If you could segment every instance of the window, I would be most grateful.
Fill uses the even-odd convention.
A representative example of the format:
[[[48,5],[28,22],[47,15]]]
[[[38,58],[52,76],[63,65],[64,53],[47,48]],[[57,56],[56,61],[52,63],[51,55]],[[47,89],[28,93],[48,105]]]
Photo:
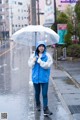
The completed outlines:
[[[24,17],[24,19],[27,19],[27,17]]]
[[[7,17],[8,20],[9,18],[9,16],[5,16]]]
[[[2,15],[0,15],[0,20],[4,19],[4,16]]]
[[[2,2],[2,0],[0,0],[0,5]]]
[[[18,9],[18,12],[20,12],[20,9]]]
[[[6,0],[6,3],[8,3],[8,0]]]
[[[27,24],[24,25],[27,26]]]
[[[0,8],[0,11],[2,11],[2,8]]]
[[[6,11],[9,11],[9,8],[6,8]]]
[[[18,2],[19,5],[22,5],[22,2]]]
[[[16,0],[15,3],[16,5]]]
[[[20,20],[20,16],[18,16],[18,20]]]
[[[3,7],[2,10],[3,11],[5,11]]]
[[[26,12],[26,10],[23,11]]]
[[[13,4],[16,4],[16,1],[12,1]]]
[[[0,20],[2,20],[2,16],[0,14]]]

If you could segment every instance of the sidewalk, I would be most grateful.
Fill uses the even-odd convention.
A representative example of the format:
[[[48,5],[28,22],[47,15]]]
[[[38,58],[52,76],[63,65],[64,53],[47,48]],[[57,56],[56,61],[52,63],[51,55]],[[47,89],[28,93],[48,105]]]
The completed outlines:
[[[76,60],[74,61],[59,61],[59,67],[66,71],[68,73],[70,73],[68,74],[72,77],[73,81],[74,83],[75,81],[75,83],[79,88],[80,86],[80,61],[78,60],[79,61]]]
[[[80,62],[72,62],[64,61],[60,61],[59,63],[58,61],[58,66],[56,69],[54,63],[51,70],[51,78],[53,85],[54,86],[58,96],[61,102],[65,109],[66,109],[67,113],[72,115],[72,119],[75,120],[80,120]],[[53,53],[52,49],[51,48],[49,51],[52,55]]]
[[[76,120],[80,120],[80,88],[76,86],[78,85],[74,83],[73,78],[70,74],[63,70],[58,68],[56,69],[53,64],[51,72],[51,77],[53,82],[53,86],[55,86],[55,89],[57,93],[60,100],[65,108],[69,114],[71,114],[73,118],[71,119]],[[76,81],[76,78],[75,79]]]

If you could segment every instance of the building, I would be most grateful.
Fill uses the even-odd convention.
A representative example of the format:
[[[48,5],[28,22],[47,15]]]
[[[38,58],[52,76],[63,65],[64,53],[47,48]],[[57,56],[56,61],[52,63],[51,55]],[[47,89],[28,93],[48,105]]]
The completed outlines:
[[[9,5],[8,4],[8,0],[0,0],[0,41],[3,37],[4,39],[9,36],[9,17],[8,19],[9,14],[8,9]]]
[[[77,0],[71,0],[70,2],[69,0],[56,0],[56,6],[58,8],[59,11],[64,12],[66,9],[70,5],[73,7],[75,6]],[[71,2],[72,1],[72,2]]]
[[[67,7],[70,5],[74,8],[74,7],[76,3],[74,0],[72,1],[74,2],[69,2],[69,0],[40,0],[42,1],[39,0],[40,6],[40,10],[43,11],[44,15],[43,13],[43,17],[42,15],[40,19],[41,23],[41,24],[48,25],[48,26],[52,24],[53,22],[54,24],[55,19],[55,15],[54,17],[55,12],[55,8],[57,8],[59,11],[64,12],[65,12]],[[46,4],[47,2],[48,4],[49,5]],[[77,1],[78,0],[76,0],[76,1]],[[62,1],[63,1],[63,2],[62,3]]]
[[[4,38],[5,36],[5,38],[12,35],[12,34],[21,28],[27,26],[28,24],[28,9],[29,1],[25,0],[0,0],[0,34],[1,32]]]
[[[62,2],[60,1],[66,1],[64,0],[57,0],[56,2],[56,6],[59,11],[64,12],[67,7],[69,4],[70,3]]]

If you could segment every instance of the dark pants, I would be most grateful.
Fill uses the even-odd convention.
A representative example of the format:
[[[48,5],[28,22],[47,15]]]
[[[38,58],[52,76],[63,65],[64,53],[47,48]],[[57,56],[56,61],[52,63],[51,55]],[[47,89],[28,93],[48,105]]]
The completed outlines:
[[[48,105],[48,94],[47,96],[48,90],[48,83],[39,83],[37,84],[33,83],[35,91],[35,95],[36,105],[39,105],[40,103],[40,92],[42,87],[42,91],[43,103],[43,108],[46,108]]]

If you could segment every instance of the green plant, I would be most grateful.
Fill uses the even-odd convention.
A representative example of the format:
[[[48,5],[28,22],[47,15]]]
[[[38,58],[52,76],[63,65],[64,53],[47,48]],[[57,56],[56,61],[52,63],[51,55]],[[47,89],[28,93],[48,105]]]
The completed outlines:
[[[74,45],[70,45],[67,49],[67,56],[71,57],[75,57],[80,58],[80,45],[78,44],[72,44]]]
[[[65,46],[67,47],[71,45],[72,43],[71,36],[72,35],[68,33],[66,34],[64,40],[65,38]]]

